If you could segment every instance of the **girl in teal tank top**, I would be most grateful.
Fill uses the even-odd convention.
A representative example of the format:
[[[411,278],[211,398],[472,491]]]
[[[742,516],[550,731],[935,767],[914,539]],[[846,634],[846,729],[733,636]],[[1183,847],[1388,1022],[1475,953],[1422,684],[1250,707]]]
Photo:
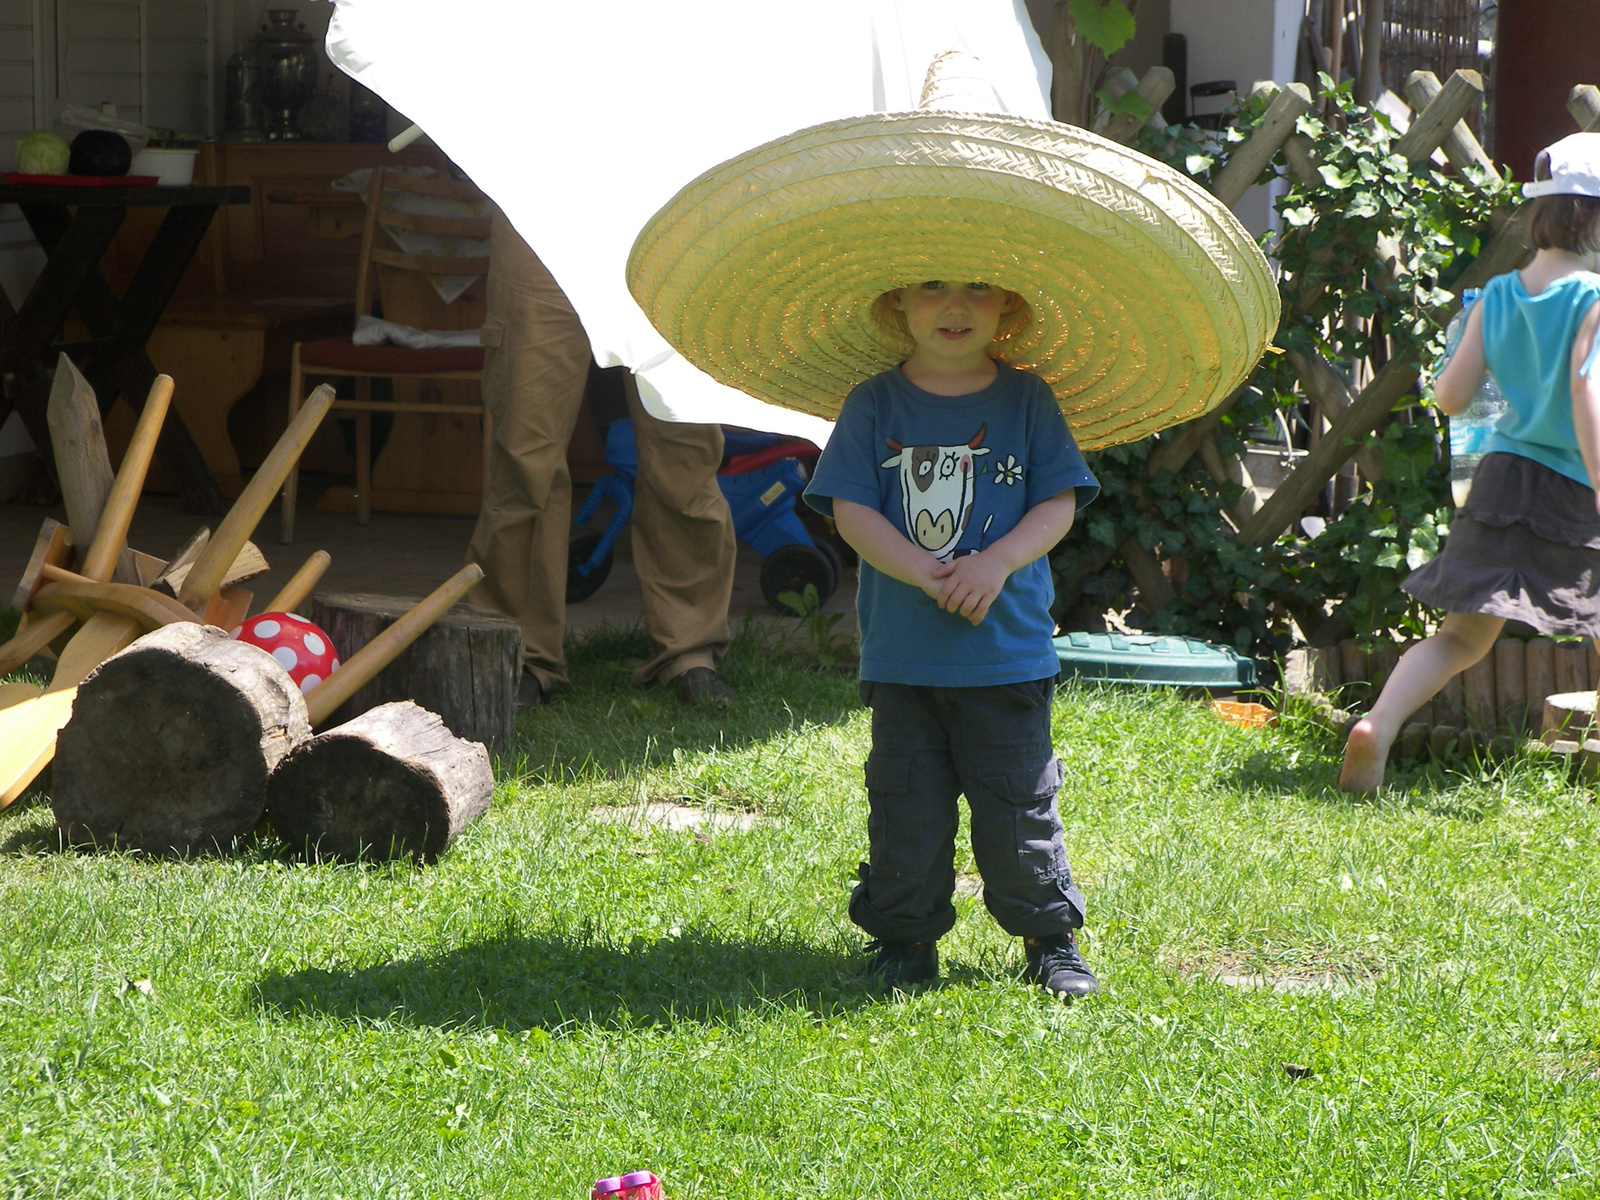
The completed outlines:
[[[1403,722],[1455,676],[1487,655],[1508,618],[1523,621],[1543,633],[1588,635],[1600,647],[1600,427],[1600,132],[1571,135],[1541,153],[1524,195],[1536,197],[1528,232],[1536,255],[1527,267],[1492,280],[1469,315],[1457,350],[1435,382],[1435,403],[1449,416],[1461,413],[1476,393],[1487,369],[1508,400],[1463,508],[1457,511],[1444,552],[1406,578],[1405,591],[1446,613],[1435,634],[1405,652],[1368,716],[1356,722],[1348,737],[1339,785],[1347,791],[1372,792],[1382,785],[1388,752]]]

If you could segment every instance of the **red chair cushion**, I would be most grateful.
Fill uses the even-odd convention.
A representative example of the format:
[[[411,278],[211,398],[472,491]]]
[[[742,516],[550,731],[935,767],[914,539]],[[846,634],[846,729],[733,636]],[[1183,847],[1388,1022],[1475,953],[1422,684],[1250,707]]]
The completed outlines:
[[[357,347],[347,338],[322,340],[304,343],[300,347],[301,364],[304,369],[320,368],[332,371],[351,370],[380,375],[423,375],[442,372],[481,371],[484,363],[483,347],[453,347],[419,350],[385,344]]]

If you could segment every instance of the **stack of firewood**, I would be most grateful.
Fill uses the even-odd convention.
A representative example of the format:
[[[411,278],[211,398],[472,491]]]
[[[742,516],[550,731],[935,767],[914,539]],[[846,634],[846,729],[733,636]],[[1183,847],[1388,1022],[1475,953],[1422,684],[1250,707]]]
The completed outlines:
[[[344,858],[436,857],[460,830],[488,807],[493,784],[487,749],[451,734],[437,716],[409,702],[385,704],[315,737],[312,733],[453,605],[483,574],[475,565],[464,569],[358,650],[306,696],[271,655],[228,634],[249,612],[253,596],[237,584],[267,568],[249,537],[334,399],[327,386],[313,393],[214,533],[203,530],[167,562],[126,548],[126,537],[172,391],[172,380],[161,375],[152,390],[118,473],[112,474],[93,391],[63,354],[50,399],[50,425],[72,433],[59,439],[57,463],[69,524],[47,521],[15,598],[24,618],[14,639],[0,647],[0,676],[42,653],[56,659],[48,686],[0,683],[0,808],[12,802],[53,760],[52,809],[69,842],[171,855],[231,849],[266,819],[291,846],[310,854]],[[291,611],[304,601],[330,561],[319,550],[262,611]]]

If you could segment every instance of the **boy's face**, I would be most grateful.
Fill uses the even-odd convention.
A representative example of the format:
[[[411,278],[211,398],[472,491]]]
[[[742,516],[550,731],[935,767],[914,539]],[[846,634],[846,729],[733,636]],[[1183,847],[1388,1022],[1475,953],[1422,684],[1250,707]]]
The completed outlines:
[[[964,359],[986,355],[988,346],[997,334],[1001,317],[1020,308],[1021,299],[1018,295],[981,282],[957,283],[940,280],[930,280],[888,293],[891,306],[904,314],[908,330],[922,353],[945,359]]]

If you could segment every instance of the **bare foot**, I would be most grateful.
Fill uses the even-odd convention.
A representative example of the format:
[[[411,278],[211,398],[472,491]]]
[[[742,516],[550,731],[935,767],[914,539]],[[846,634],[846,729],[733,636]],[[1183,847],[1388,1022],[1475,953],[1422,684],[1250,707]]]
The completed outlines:
[[[1377,791],[1382,786],[1389,745],[1380,742],[1375,726],[1370,719],[1362,719],[1353,726],[1348,736],[1339,783],[1341,789],[1349,792],[1368,793]]]

